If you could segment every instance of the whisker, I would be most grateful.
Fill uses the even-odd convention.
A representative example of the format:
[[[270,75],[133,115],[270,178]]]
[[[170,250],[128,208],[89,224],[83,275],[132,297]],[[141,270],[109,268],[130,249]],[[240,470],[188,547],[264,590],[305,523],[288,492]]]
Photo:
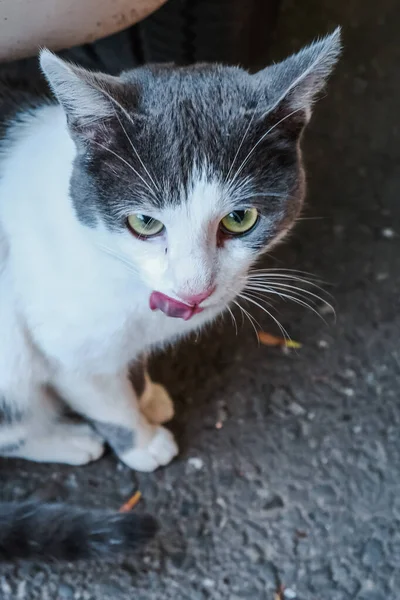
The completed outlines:
[[[241,310],[242,315],[248,316],[247,317],[253,328],[256,335],[257,340],[259,341],[258,333],[253,321],[253,318],[248,311],[247,311],[240,305],[238,301],[233,301],[236,306]],[[259,325],[257,322],[257,321],[255,322]]]
[[[148,183],[132,165],[117,153],[111,149],[100,143],[95,140],[91,139],[90,142],[95,144],[102,148],[104,150],[110,153],[120,160],[121,161],[136,174],[139,178],[145,185],[153,196],[154,190],[152,189]]]
[[[267,305],[271,308],[275,308],[272,303],[273,302],[268,302],[265,298],[265,291],[255,287],[247,286],[246,286],[244,290],[245,291],[253,291],[252,296],[253,296],[263,301]],[[273,292],[272,288],[271,290],[271,294]],[[262,293],[259,292],[264,292],[264,296]]]
[[[137,150],[132,141],[129,137],[119,117],[114,108],[115,114],[122,128],[136,155],[142,166],[146,172],[150,180],[153,184],[156,190],[159,190],[159,186],[157,186],[145,165]],[[109,99],[113,103],[114,107],[117,106],[125,116],[129,120],[131,124],[135,124],[133,120],[126,109],[121,105],[119,101],[115,99],[112,95],[103,88],[97,86],[96,90],[97,89]]]
[[[145,225],[143,233],[139,234],[137,234],[138,239],[141,240],[145,239],[146,237],[146,232],[156,219],[150,218],[150,219]]]
[[[271,293],[272,294],[278,295],[282,298],[284,298],[284,294],[288,291],[284,288],[279,288],[279,286],[271,287],[248,285],[246,289],[256,290],[264,293],[265,294]],[[310,302],[311,305],[316,306],[319,304],[315,299],[311,299],[305,294],[299,291],[292,291],[293,297],[298,297],[306,301]],[[323,302],[323,299],[320,300]]]
[[[280,298],[289,300],[308,309],[312,312],[316,314],[327,326],[328,324],[324,317],[318,311],[313,305],[303,299],[305,298],[295,296],[277,291],[271,290],[270,292],[268,289],[268,293],[275,294],[279,296]],[[248,290],[253,291],[254,289],[258,290],[261,288],[255,288],[249,287],[245,289]]]
[[[335,314],[335,310],[332,304],[322,297],[316,294],[305,288],[299,288],[299,287],[284,283],[279,283],[272,286],[268,286],[265,291],[271,292],[271,290],[280,290],[295,291],[299,293],[303,294],[309,297],[313,298],[318,301],[329,307],[333,314]]]
[[[124,133],[131,146],[135,153],[143,168],[147,174],[154,187],[156,191],[160,192],[160,187],[156,183],[150,173],[146,167],[137,150],[131,139],[128,135],[126,130],[119,116],[115,110],[115,114]],[[125,115],[129,118],[130,122],[132,122],[132,120],[127,112],[123,108],[118,102],[118,105],[123,111]]]
[[[242,293],[243,294],[239,294],[239,297],[252,303],[257,306],[262,310],[276,323],[280,330],[285,340],[287,340],[291,341],[291,339],[287,331],[275,317],[263,306],[258,302]]]
[[[228,172],[226,176],[224,181],[226,182],[228,179],[231,173],[238,156],[241,149],[253,122],[259,105],[261,100],[262,96],[260,95],[253,113],[245,131],[242,138],[234,157]]]
[[[121,262],[131,273],[136,275],[138,271],[137,270],[132,263],[128,259],[111,248],[105,245],[97,243],[96,245],[99,249],[105,253]]]
[[[260,281],[267,283],[272,282],[272,283],[276,282],[281,283],[286,285],[289,282],[299,282],[311,287],[319,290],[329,296],[333,296],[318,284],[319,283],[326,285],[325,282],[321,281],[317,279],[311,280],[307,278],[290,275],[282,274],[269,274],[271,275],[265,274],[248,275],[248,280],[253,281],[259,283]]]
[[[236,336],[238,335],[238,329],[236,319],[232,311],[228,305],[227,307],[226,307],[231,317],[233,324],[235,328]]]
[[[279,125],[287,119],[294,115],[294,114],[304,109],[299,108],[286,115],[266,131],[254,145],[249,152],[237,170],[231,181],[233,183],[236,179],[247,162],[252,154],[258,146],[265,138],[265,137]]]
[[[280,276],[291,276],[295,277],[300,276],[305,279],[309,278],[310,281],[316,280],[325,283],[321,280],[314,274],[310,272],[302,270],[292,269],[287,269],[279,267],[270,267],[272,268],[258,269],[254,269],[250,271],[250,274],[258,275],[259,274],[270,274],[275,276],[279,275]]]

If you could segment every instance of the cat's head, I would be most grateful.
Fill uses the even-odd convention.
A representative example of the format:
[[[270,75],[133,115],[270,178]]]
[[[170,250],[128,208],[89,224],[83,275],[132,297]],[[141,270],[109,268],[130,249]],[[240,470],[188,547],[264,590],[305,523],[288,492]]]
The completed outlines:
[[[41,66],[53,90],[65,111],[69,129],[77,149],[71,181],[71,195],[79,221],[89,229],[100,247],[127,262],[127,278],[134,270],[149,292],[149,308],[162,310],[168,315],[187,319],[208,306],[224,308],[244,286],[247,273],[258,257],[284,236],[293,224],[301,209],[305,188],[299,145],[301,134],[310,117],[313,100],[323,86],[340,52],[340,35],[338,31],[282,62],[252,75],[239,68],[216,65],[200,65],[181,68],[170,66],[152,66],[140,68],[115,77],[89,72],[66,63],[46,50],[41,53]]]

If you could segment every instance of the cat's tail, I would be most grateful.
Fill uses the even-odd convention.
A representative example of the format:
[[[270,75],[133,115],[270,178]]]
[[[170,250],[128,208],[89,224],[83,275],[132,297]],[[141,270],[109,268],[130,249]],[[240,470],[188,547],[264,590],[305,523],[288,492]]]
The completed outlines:
[[[11,561],[16,559],[55,560],[74,561],[83,559],[112,556],[121,553],[127,553],[149,541],[157,533],[158,525],[152,516],[130,513],[121,513],[105,510],[84,509],[63,504],[45,504],[29,501],[21,503],[0,503],[0,561]]]

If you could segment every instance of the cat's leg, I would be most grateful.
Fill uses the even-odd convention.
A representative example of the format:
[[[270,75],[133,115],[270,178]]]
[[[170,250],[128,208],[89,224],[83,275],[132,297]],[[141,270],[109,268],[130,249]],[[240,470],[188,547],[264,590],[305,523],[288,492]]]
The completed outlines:
[[[22,399],[17,403],[15,399],[15,390],[13,390],[14,397],[12,401],[7,402],[7,393],[1,395],[0,408],[0,455],[6,457],[21,458],[39,462],[45,462],[64,463],[74,465],[82,465],[99,458],[104,450],[103,440],[88,424],[68,422],[60,415],[59,408],[45,388],[35,390],[31,388],[28,401]]]
[[[89,420],[96,430],[109,444],[123,462],[135,470],[148,472],[167,464],[176,456],[178,449],[172,434],[165,428],[150,422],[141,410],[138,397],[131,382],[127,370],[115,375],[100,375],[89,377],[80,375],[76,372],[59,373],[55,382],[58,390],[64,399],[80,414]]]
[[[152,382],[147,372],[146,361],[143,357],[131,364],[129,368],[129,378],[134,389],[135,393],[139,400],[140,409],[150,422],[156,424],[166,423],[172,419],[174,415],[174,409],[173,402],[166,389],[162,385]]]
[[[59,462],[71,464],[84,464],[99,457],[103,451],[103,442],[95,432],[87,425],[67,423],[61,420],[61,406],[43,383],[49,379],[51,368],[43,355],[37,348],[29,330],[15,311],[15,301],[6,293],[12,288],[3,282],[2,293],[0,297],[0,329],[2,333],[0,340],[0,455],[48,462]]]

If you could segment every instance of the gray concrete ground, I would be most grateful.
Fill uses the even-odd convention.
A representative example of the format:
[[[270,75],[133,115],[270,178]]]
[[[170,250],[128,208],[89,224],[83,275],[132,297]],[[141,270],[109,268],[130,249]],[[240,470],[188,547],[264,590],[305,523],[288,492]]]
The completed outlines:
[[[294,0],[282,12],[273,58],[278,58],[339,23],[344,26],[345,54],[325,98],[318,106],[305,143],[309,177],[308,209],[288,243],[274,254],[275,265],[312,271],[333,284],[338,316],[337,323],[327,325],[300,307],[281,302],[279,308],[283,325],[305,346],[296,354],[258,346],[250,326],[246,325],[236,334],[229,319],[199,339],[157,359],[153,365],[154,376],[168,385],[177,402],[177,416],[172,426],[180,439],[181,455],[172,465],[152,475],[138,475],[117,464],[111,455],[83,469],[1,461],[0,472],[3,494],[20,498],[37,491],[74,503],[117,508],[138,485],[144,494],[143,507],[158,516],[164,528],[157,542],[136,558],[128,556],[116,563],[73,566],[16,565],[0,567],[0,600],[128,600],[272,599],[280,584],[286,586],[285,600],[395,600],[400,598],[400,346],[399,292],[400,288],[400,4],[395,0],[368,1]],[[274,330],[268,318],[254,312],[265,329]],[[223,419],[221,430],[214,426]]]

